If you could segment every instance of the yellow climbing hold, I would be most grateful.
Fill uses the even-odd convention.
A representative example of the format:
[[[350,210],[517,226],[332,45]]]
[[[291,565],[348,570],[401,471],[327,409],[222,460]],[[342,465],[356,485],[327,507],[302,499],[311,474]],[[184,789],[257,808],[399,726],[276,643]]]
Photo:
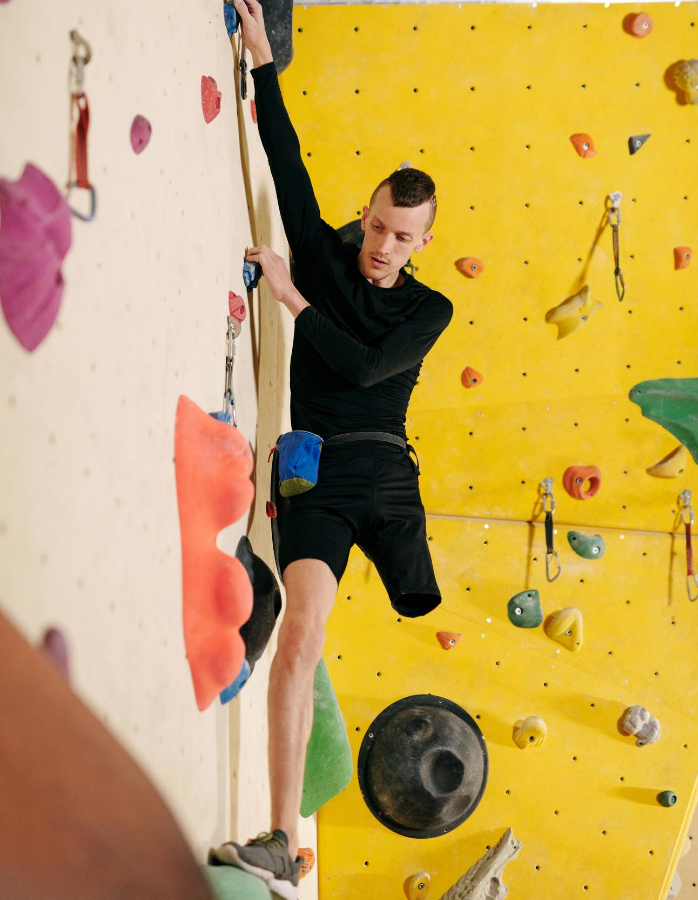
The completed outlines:
[[[520,720],[515,724],[513,738],[518,747],[522,749],[537,747],[543,744],[547,735],[547,726],[543,719],[536,716],[529,716],[524,719]]]
[[[548,311],[544,321],[558,326],[558,340],[579,329],[590,316],[604,304],[592,299],[589,286],[585,285],[578,293],[568,298],[558,306]]]
[[[668,478],[674,478],[684,474],[687,466],[688,458],[688,454],[686,449],[683,445],[679,445],[665,457],[653,466],[646,470],[647,474],[657,477]]]
[[[583,644],[583,621],[581,611],[573,607],[568,607],[556,613],[545,623],[544,628],[547,636],[572,652],[577,652]]]
[[[430,876],[424,872],[420,872],[408,878],[405,884],[405,894],[409,900],[427,900],[429,890]]]

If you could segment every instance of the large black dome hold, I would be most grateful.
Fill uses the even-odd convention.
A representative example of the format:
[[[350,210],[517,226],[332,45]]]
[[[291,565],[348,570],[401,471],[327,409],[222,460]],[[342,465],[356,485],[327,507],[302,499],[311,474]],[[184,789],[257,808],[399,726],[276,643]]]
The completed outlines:
[[[448,699],[428,694],[407,697],[390,705],[371,724],[361,745],[357,766],[359,785],[366,804],[377,819],[388,828],[402,835],[417,838],[430,838],[450,832],[464,822],[475,810],[484,792],[488,774],[488,756],[484,737],[473,718],[463,709]]]

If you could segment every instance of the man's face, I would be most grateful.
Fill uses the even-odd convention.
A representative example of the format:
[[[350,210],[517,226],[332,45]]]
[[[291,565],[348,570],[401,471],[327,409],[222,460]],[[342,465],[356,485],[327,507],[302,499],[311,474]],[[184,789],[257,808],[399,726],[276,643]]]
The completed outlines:
[[[365,234],[358,261],[360,272],[374,284],[390,287],[397,281],[400,268],[405,265],[413,252],[419,252],[433,239],[433,234],[423,232],[429,211],[429,202],[414,208],[393,206],[389,185],[384,185],[377,193],[372,207],[364,206],[360,225]]]

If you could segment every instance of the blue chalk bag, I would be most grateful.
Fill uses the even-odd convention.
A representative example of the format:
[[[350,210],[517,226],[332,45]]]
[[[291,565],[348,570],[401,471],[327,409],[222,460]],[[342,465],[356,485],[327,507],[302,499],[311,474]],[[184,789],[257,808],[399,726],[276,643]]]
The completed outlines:
[[[323,439],[314,433],[301,430],[293,430],[280,436],[277,442],[279,481],[279,489],[281,496],[288,497],[302,493],[317,485],[318,478],[320,454],[322,449]]]

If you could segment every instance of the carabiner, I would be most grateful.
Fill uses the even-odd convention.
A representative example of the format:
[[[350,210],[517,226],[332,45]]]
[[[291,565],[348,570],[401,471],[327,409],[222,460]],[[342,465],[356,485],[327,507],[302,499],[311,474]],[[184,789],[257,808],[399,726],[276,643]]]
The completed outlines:
[[[559,561],[559,556],[557,551],[553,550],[546,553],[546,577],[549,582],[553,582],[561,575],[561,565]],[[555,559],[557,570],[556,574],[551,579],[550,574],[550,563],[553,558]]]

